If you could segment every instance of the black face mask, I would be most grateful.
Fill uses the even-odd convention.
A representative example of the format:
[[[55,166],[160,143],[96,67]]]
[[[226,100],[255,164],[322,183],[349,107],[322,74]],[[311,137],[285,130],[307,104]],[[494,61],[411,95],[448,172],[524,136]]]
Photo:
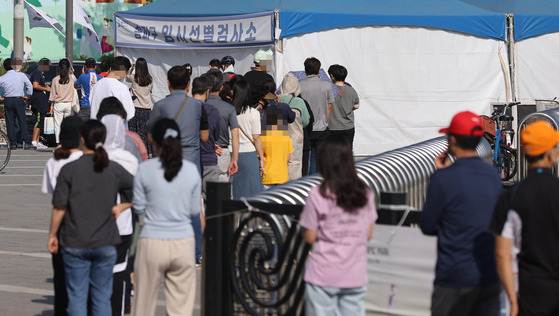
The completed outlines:
[[[259,103],[262,107],[262,109],[266,109],[269,104],[269,101],[266,99],[261,99]]]

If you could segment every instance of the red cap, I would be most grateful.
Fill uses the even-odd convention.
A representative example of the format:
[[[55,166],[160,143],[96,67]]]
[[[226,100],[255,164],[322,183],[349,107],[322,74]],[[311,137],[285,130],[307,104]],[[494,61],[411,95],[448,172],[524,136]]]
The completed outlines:
[[[465,111],[459,113],[454,116],[449,127],[438,130],[441,133],[451,134],[465,136],[483,136],[484,132],[481,118],[476,114],[469,111]]]

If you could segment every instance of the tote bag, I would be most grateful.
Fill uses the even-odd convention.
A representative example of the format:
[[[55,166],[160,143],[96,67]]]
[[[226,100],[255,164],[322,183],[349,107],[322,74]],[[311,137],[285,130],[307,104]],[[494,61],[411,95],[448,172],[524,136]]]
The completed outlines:
[[[54,119],[52,116],[48,117],[48,116],[44,118],[44,134],[49,134],[51,135],[55,133],[54,130]]]

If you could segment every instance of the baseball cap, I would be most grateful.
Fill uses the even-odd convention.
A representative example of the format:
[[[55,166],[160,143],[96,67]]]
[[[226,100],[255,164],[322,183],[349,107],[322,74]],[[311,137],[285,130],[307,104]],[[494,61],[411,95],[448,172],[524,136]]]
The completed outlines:
[[[267,60],[272,60],[273,54],[274,53],[270,50],[265,51],[261,50],[259,50],[254,56],[254,61],[256,64],[260,64],[262,61]]]
[[[529,156],[537,156],[543,154],[554,147],[559,143],[559,132],[554,129],[550,124],[544,121],[537,121],[530,124],[521,131],[521,142],[523,146],[525,154]]]
[[[456,114],[453,118],[449,127],[438,130],[442,133],[465,136],[483,136],[484,132],[482,122],[480,117],[474,113],[469,111],[465,111]]]
[[[85,65],[87,68],[91,68],[96,66],[96,60],[92,58],[87,58],[85,61]]]

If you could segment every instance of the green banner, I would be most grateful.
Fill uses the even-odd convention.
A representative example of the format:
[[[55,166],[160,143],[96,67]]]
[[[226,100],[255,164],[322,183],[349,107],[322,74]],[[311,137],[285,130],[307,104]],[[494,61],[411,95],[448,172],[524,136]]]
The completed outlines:
[[[112,54],[114,50],[114,30],[113,13],[119,11],[125,11],[153,2],[150,0],[78,0],[87,14],[88,14],[101,43],[102,54]],[[24,13],[24,60],[38,60],[44,57],[54,60],[65,58],[65,38],[53,28],[36,27],[30,30],[26,5]],[[13,0],[0,0],[0,59],[8,58],[12,55],[13,45]],[[74,23],[73,36],[73,53],[75,61],[89,57],[98,59],[102,56],[92,48],[83,36],[85,31],[81,25]],[[42,10],[54,18],[65,28],[65,0],[26,0],[32,5]]]

